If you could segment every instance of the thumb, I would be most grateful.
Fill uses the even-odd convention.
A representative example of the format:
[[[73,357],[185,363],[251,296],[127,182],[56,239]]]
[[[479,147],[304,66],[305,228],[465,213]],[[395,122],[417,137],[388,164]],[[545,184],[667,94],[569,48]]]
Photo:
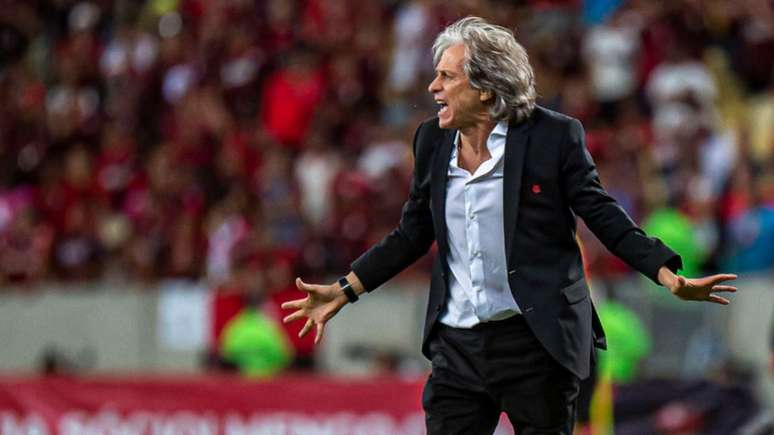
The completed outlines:
[[[296,277],[296,285],[298,289],[304,292],[309,293],[315,292],[319,286],[303,282],[300,277]]]
[[[678,288],[681,288],[686,286],[687,284],[685,277],[677,275],[678,284]]]

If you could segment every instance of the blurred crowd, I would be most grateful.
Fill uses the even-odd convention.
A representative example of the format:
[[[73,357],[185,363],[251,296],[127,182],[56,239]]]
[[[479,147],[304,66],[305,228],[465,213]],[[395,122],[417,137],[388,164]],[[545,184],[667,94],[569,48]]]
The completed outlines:
[[[260,286],[257,293],[290,299],[296,274],[312,280],[346,272],[351,261],[396,225],[411,176],[411,141],[417,124],[437,111],[426,88],[433,74],[430,46],[439,29],[462,16],[479,15],[511,28],[530,54],[542,105],[581,119],[604,184],[638,222],[686,256],[686,271],[771,271],[774,264],[774,3],[769,0],[594,1],[566,0],[485,1],[401,0],[0,0],[0,283],[22,286],[46,280],[132,279],[151,283],[166,278],[203,279],[226,294]],[[581,230],[589,271],[604,280],[631,273]],[[427,274],[424,260],[406,274]]]
[[[0,277],[15,284],[43,279],[76,280],[115,276],[152,281],[167,277],[205,278],[216,283],[228,280],[241,257],[259,257],[265,268],[283,260],[311,275],[346,269],[347,263],[397,219],[410,172],[406,126],[382,123],[383,69],[389,65],[383,42],[391,27],[387,4],[328,1],[290,2],[284,1],[49,1],[11,2],[1,11],[3,54],[0,80],[1,122]]]

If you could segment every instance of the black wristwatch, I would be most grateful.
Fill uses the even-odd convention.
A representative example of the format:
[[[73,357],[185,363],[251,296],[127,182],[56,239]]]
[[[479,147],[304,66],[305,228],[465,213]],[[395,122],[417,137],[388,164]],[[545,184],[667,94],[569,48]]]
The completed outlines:
[[[350,303],[355,303],[359,298],[353,289],[346,277],[341,277],[338,281],[338,283],[342,289],[347,298]]]

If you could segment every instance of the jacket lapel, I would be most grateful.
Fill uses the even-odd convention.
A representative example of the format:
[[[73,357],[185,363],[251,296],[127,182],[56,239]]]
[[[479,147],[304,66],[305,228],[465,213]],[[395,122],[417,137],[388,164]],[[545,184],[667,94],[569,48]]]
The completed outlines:
[[[510,260],[511,258],[514,233],[518,219],[519,204],[523,170],[528,142],[529,120],[518,124],[511,123],[508,131],[504,158],[503,191],[504,232],[506,248],[506,260],[508,265],[512,264]]]
[[[446,130],[437,143],[438,149],[434,157],[431,187],[432,212],[435,219],[436,235],[439,248],[444,254],[449,252],[445,216],[445,206],[448,176],[449,160],[450,160],[453,143],[456,135],[456,130]]]

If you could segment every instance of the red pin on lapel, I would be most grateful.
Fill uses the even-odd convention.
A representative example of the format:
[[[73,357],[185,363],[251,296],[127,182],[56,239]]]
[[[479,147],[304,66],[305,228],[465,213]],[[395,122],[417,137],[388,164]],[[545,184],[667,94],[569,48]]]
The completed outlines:
[[[538,184],[533,184],[531,189],[534,194],[538,194],[541,193],[541,186]]]

